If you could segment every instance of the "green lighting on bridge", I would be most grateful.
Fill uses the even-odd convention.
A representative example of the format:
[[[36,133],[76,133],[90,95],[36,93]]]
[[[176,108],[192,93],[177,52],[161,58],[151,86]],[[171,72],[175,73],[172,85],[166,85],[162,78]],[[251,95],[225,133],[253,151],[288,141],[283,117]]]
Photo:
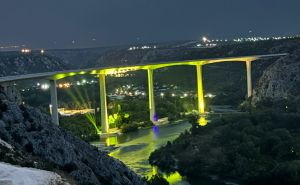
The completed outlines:
[[[81,92],[79,91],[78,87],[74,86],[73,86],[75,90],[75,94],[74,92],[71,92],[71,89],[67,89],[66,91],[67,93],[72,99],[75,102],[76,106],[81,107],[83,106],[85,109],[90,108],[90,106],[87,102],[87,101],[89,98],[88,94],[85,88],[84,89],[84,93],[86,98],[83,97]],[[85,113],[87,114],[84,114],[88,121],[93,125],[95,129],[98,134],[101,133],[101,132],[97,125],[95,115],[90,113]]]

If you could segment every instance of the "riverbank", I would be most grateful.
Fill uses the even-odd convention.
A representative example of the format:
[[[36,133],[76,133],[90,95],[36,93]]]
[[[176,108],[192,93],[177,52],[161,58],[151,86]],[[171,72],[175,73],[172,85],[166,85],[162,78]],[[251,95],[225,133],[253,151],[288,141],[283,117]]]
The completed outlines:
[[[22,104],[20,105],[15,102],[10,100],[2,90],[0,85],[0,139],[2,140],[0,148],[0,161],[12,164],[26,167],[37,168],[49,171],[62,171],[72,179],[76,184],[81,185],[91,184],[96,185],[104,184],[141,185],[146,185],[145,181],[121,162],[112,158],[102,151],[98,151],[93,147],[87,143],[56,125],[52,124],[50,116],[41,112],[41,110]]]
[[[191,183],[196,182],[200,179],[212,179],[213,176],[214,183],[223,182],[233,182],[238,184],[255,185],[264,185],[262,184],[277,185],[281,184],[290,185],[296,185],[300,183],[300,165],[300,147],[299,143],[300,139],[300,115],[296,114],[264,113],[255,113],[257,114],[239,115],[231,115],[223,116],[219,119],[215,119],[205,127],[199,127],[196,121],[189,133],[187,131],[171,143],[171,142],[152,153],[150,157],[150,164],[158,166],[161,171],[168,173],[178,172],[188,178]]]
[[[122,133],[120,129],[114,129],[114,132],[112,133],[101,135],[100,134],[99,140],[94,141],[90,142],[90,144],[98,148],[99,150],[104,151],[108,153],[110,153],[119,148],[118,144],[119,146],[118,140],[117,138],[125,134],[137,132],[140,130],[146,130],[158,128],[167,127],[173,125],[175,125],[188,122],[187,119],[183,119],[172,122],[170,122],[166,124],[143,127],[139,127],[138,130],[126,133]]]
[[[155,127],[139,129],[139,130],[135,132],[125,133],[117,136],[117,146],[119,147],[111,151],[109,155],[113,157],[118,159],[124,163],[131,169],[138,174],[145,177],[147,176],[150,177],[153,175],[157,174],[157,170],[150,165],[148,159],[151,153],[160,147],[166,145],[168,141],[172,141],[178,137],[182,133],[191,128],[191,124],[187,122],[182,121],[178,121],[171,124]],[[169,177],[165,176],[169,182],[173,185],[188,185],[187,181],[182,177],[178,174]],[[99,142],[92,142],[95,144],[100,143]]]

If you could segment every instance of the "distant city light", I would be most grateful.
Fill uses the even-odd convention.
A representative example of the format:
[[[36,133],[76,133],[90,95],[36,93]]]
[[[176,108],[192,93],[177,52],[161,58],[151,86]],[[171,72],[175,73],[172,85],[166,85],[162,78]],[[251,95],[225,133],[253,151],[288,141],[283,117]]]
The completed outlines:
[[[65,83],[62,85],[66,88],[69,88],[70,87],[70,83]]]
[[[42,90],[46,90],[49,89],[50,85],[48,84],[42,84],[41,87]]]
[[[20,51],[23,53],[30,53],[31,51],[31,49],[25,48],[24,48]]]
[[[52,104],[49,104],[50,115],[52,115]]]
[[[128,49],[129,51],[140,50],[157,49],[156,48],[158,47],[156,45],[152,46],[149,46],[146,45],[142,46],[133,46]]]
[[[61,88],[59,89],[64,88],[68,88],[72,85],[69,83],[60,83],[59,85],[58,83],[58,88]]]
[[[203,97],[212,98],[216,97],[217,96],[210,93],[208,93]]]
[[[43,49],[39,52],[42,54],[46,53],[45,52],[45,50]]]
[[[205,42],[209,41],[208,40],[207,37],[202,37],[202,41]]]
[[[160,93],[160,96],[163,97],[164,95],[164,93]]]
[[[171,94],[173,98],[174,97],[177,96],[173,93]]]

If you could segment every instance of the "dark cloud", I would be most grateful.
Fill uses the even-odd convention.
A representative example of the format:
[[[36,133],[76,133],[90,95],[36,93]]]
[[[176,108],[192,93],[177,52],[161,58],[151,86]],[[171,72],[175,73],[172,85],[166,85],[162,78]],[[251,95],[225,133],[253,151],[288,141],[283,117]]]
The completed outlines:
[[[246,35],[249,30],[253,30],[254,34],[265,36],[272,35],[282,35],[295,34],[300,32],[300,25],[298,21],[300,14],[298,10],[300,4],[300,0],[195,0],[0,0],[0,43],[24,43],[36,47],[48,47],[52,48],[57,47],[83,47],[87,46],[125,44],[146,41],[159,41],[189,39],[196,39],[205,34],[215,37],[225,37],[229,38]],[[75,40],[74,44],[71,43]]]

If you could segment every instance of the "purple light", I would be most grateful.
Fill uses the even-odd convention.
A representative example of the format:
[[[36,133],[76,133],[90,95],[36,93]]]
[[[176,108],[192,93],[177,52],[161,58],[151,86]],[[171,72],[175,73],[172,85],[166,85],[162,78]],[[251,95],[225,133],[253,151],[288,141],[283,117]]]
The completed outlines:
[[[158,136],[158,131],[159,133],[158,126],[156,125],[154,125],[153,130],[153,132],[156,139]]]
[[[155,111],[153,118],[154,118],[154,122],[155,121],[159,120],[157,119],[157,115]]]

